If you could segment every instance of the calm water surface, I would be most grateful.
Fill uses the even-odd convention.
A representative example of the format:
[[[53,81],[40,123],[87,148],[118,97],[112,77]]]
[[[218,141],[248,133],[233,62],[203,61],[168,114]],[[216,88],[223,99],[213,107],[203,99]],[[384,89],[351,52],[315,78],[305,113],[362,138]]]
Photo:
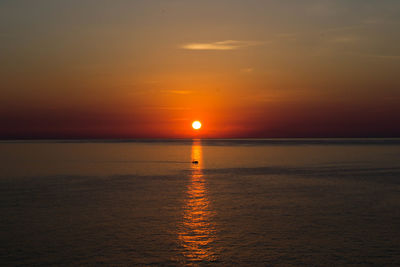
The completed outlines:
[[[285,265],[332,266],[353,265],[400,266],[400,139],[373,140],[283,139],[279,140],[172,140],[73,142],[0,142],[0,262],[2,266],[25,265],[232,265],[252,266]]]

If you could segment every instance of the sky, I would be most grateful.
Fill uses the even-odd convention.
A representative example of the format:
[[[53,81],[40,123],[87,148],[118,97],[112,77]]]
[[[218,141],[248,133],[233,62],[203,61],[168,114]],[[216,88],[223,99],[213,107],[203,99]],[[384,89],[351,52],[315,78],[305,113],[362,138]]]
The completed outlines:
[[[400,0],[281,0],[277,1],[245,0],[162,0],[131,1],[115,0],[71,1],[49,0],[0,0],[0,139],[33,138],[147,138],[334,137],[400,137]],[[200,120],[204,126],[196,132],[190,127],[193,120]]]

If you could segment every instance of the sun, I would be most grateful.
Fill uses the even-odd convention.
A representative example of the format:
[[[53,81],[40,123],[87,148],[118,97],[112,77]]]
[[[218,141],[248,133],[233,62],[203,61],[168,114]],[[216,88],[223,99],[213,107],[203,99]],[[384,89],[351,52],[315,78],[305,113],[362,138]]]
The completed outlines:
[[[202,125],[200,121],[193,121],[192,125],[193,129],[198,130],[200,129]]]

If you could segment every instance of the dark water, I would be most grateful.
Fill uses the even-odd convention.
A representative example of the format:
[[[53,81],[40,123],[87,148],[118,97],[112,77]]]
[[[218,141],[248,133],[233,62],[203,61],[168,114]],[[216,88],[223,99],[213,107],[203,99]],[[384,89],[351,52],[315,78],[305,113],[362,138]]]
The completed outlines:
[[[278,140],[174,140],[71,142],[0,142],[0,258],[2,266],[25,265],[236,265],[247,266],[284,265],[331,266],[354,265],[399,266],[400,259],[400,143],[398,139],[356,140],[286,139]]]

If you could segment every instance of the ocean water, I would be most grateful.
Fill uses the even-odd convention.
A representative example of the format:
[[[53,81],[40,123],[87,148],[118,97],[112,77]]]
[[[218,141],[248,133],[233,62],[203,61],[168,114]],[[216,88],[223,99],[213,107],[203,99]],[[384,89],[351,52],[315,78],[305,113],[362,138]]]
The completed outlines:
[[[66,141],[0,142],[0,266],[29,265],[164,265],[281,266],[340,266],[347,265],[370,266],[400,266],[400,139],[299,139],[243,140],[192,140]]]

